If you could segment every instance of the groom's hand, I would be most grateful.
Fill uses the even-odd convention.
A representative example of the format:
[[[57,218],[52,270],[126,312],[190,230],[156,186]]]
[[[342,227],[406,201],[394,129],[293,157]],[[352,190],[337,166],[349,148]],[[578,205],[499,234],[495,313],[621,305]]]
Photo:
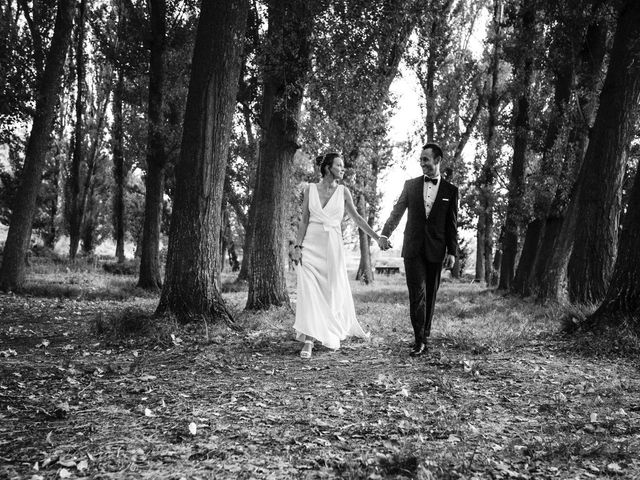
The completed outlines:
[[[445,269],[449,269],[453,268],[455,261],[455,256],[453,255],[447,255],[445,259],[444,266]]]

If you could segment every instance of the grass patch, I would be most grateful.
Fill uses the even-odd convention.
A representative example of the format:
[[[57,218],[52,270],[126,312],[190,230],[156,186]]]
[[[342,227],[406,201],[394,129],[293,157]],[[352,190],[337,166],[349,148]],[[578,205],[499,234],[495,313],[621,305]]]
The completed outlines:
[[[93,270],[72,270],[54,266],[37,274],[31,270],[23,290],[25,294],[37,297],[50,298],[60,298],[91,301],[98,300],[116,300],[120,301],[137,298],[150,298],[157,297],[157,292],[149,292],[137,287],[137,277],[132,276],[108,274],[99,269]]]
[[[178,323],[173,319],[166,317],[155,317],[151,311],[137,307],[128,307],[121,311],[114,312],[100,313],[95,316],[91,326],[91,332],[95,335],[103,338],[112,343],[116,343],[122,340],[129,339],[135,337],[147,337],[156,340],[157,342],[169,345],[172,343],[171,339],[171,335],[178,331]]]

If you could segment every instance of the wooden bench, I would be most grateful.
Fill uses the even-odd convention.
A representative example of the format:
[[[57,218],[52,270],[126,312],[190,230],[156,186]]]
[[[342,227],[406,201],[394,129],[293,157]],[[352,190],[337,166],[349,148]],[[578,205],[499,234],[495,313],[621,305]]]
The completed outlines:
[[[376,273],[381,274],[389,275],[393,274],[400,273],[400,267],[394,266],[376,266],[375,269]]]

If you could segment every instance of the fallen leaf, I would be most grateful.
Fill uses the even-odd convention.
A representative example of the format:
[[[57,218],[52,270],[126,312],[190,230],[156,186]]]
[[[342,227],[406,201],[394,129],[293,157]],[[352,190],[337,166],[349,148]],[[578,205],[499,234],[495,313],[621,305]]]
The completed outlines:
[[[617,463],[611,463],[607,465],[607,470],[613,473],[617,473],[618,474],[623,472],[623,470],[621,466]]]

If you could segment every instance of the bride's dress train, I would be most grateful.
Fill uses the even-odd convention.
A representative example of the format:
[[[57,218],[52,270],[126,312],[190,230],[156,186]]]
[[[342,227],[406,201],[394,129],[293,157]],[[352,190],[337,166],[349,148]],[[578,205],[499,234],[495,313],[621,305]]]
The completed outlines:
[[[339,349],[341,341],[349,336],[368,337],[357,320],[346,268],[341,228],[341,222],[344,215],[344,187],[339,185],[326,205],[322,207],[316,184],[311,183],[309,189],[309,207],[310,217],[308,227],[303,241],[302,262],[297,268],[297,296],[296,317],[294,325],[297,340],[304,341],[306,335],[312,337],[328,348]]]

